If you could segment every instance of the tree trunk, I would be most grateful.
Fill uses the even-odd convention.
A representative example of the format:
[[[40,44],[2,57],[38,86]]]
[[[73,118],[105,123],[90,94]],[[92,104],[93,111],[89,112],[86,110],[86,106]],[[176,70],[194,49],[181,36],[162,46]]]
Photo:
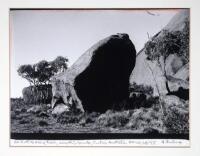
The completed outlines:
[[[160,108],[162,112],[163,116],[165,116],[166,112],[165,106],[164,105],[162,101],[163,95],[160,93],[158,85],[154,74],[153,71],[148,63],[145,61],[146,64],[150,70],[152,74],[156,87],[157,91],[159,95],[159,98]]]
[[[165,83],[168,94],[172,92],[170,91],[167,78],[166,77],[166,82]]]
[[[168,82],[168,79],[166,69],[166,58],[164,58],[164,69],[163,67],[164,71],[165,82],[166,88],[168,93],[171,93]]]
[[[154,74],[153,71],[148,63],[145,61],[146,64],[150,70],[152,74],[155,84],[157,91],[160,97],[160,93],[158,85]]]

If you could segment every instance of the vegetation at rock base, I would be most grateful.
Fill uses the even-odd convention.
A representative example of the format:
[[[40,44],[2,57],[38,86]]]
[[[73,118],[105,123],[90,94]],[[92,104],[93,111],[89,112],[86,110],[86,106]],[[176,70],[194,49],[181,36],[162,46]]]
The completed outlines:
[[[130,83],[129,90],[131,92],[136,92],[146,94],[152,96],[153,96],[153,88],[150,86],[139,84],[141,85],[139,85],[134,82],[131,84]]]
[[[89,133],[123,133],[121,132],[130,133],[174,133],[181,134],[189,132],[189,124],[188,120],[189,116],[188,111],[188,102],[184,100],[182,105],[174,105],[167,107],[167,114],[163,115],[161,108],[159,103],[155,103],[148,107],[140,107],[132,109],[119,111],[113,110],[108,110],[104,113],[101,114],[97,112],[79,114],[75,112],[65,112],[55,117],[51,113],[51,108],[46,105],[42,105],[39,107],[39,111],[28,111],[35,106],[26,104],[22,99],[11,99],[11,132],[19,132],[23,131],[25,133],[68,133],[72,132],[74,133],[78,132]]]
[[[185,105],[173,106],[168,107],[166,116],[165,117],[164,121],[163,121],[167,129],[167,133],[189,133],[189,115],[188,102],[185,102]]]

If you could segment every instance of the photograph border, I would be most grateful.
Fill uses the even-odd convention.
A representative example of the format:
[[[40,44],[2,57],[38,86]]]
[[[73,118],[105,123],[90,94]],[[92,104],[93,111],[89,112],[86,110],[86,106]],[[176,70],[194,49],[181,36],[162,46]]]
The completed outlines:
[[[16,143],[20,144],[22,143],[26,144],[25,146],[32,147],[28,144],[33,144],[33,146],[37,146],[37,144],[45,145],[43,146],[48,147],[52,147],[52,143],[47,143],[54,140],[55,147],[60,146],[58,147],[63,147],[67,146],[67,144],[59,146],[58,140],[68,142],[74,144],[79,141],[81,145],[80,139],[82,142],[86,141],[85,145],[82,143],[84,146],[80,145],[74,145],[77,147],[92,147],[93,145],[87,141],[90,141],[94,143],[98,140],[104,140],[106,137],[106,140],[114,139],[117,143],[121,142],[121,147],[129,147],[127,140],[139,140],[142,142],[145,140],[149,140],[144,143],[145,145],[137,146],[131,146],[134,147],[142,147],[146,148],[150,147],[173,148],[186,148],[190,147],[190,142],[191,137],[190,132],[190,120],[189,123],[189,135],[177,134],[154,134],[156,135],[148,134],[140,134],[142,135],[127,133],[79,133],[57,134],[41,133],[43,134],[37,133],[29,133],[25,134],[23,133],[15,134],[11,133],[11,115],[10,118],[9,127],[10,131],[10,144],[11,148]],[[185,9],[189,9],[189,16],[191,16],[191,9],[189,8],[180,8],[177,7],[173,8],[9,8],[9,16],[11,11],[48,11],[58,11],[62,10],[66,11],[71,10],[76,11],[76,10],[80,11],[101,10],[120,10],[124,11],[143,10],[141,11],[150,10],[166,10]],[[9,37],[10,35],[9,50],[10,59],[9,63],[11,69],[11,36],[12,28],[10,15],[9,17]],[[107,144],[106,146],[102,145],[98,146],[94,145],[96,147],[120,147],[120,145],[116,146],[110,146],[104,141],[105,144]],[[182,139],[183,143],[185,140],[190,141],[185,145],[175,145],[180,143]],[[10,91],[9,95],[11,95],[11,74],[10,72]],[[189,99],[189,121],[190,119],[190,97]],[[172,143],[174,145],[157,145],[155,142],[159,144],[168,144]],[[189,73],[190,71],[190,63],[189,61]],[[11,102],[9,105],[11,111]],[[191,17],[190,17],[190,26],[191,24]],[[189,51],[191,49],[189,43]],[[11,141],[11,140],[15,139],[17,141]],[[152,145],[154,141],[155,145]],[[67,147],[73,147],[72,145]],[[127,144],[125,146],[122,144]],[[149,142],[150,145],[147,145]],[[190,80],[189,83],[190,86]],[[189,54],[190,56],[190,51]],[[190,78],[190,73],[189,76]],[[189,93],[190,95],[190,90]]]
[[[199,81],[200,77],[199,68],[199,63],[200,53],[198,53],[199,49],[199,42],[200,24],[199,17],[200,11],[199,7],[200,5],[200,1],[196,0],[147,0],[100,0],[102,1],[96,0],[69,0],[65,1],[61,0],[42,0],[38,1],[32,0],[1,0],[0,3],[0,64],[0,69],[3,73],[3,76],[0,77],[0,95],[2,99],[1,111],[0,116],[1,129],[0,138],[1,152],[6,155],[25,156],[28,154],[35,155],[46,155],[50,156],[67,154],[70,155],[81,155],[81,156],[94,154],[98,156],[107,155],[111,155],[120,156],[126,154],[142,155],[167,156],[178,156],[176,155],[186,156],[190,155],[193,156],[200,155],[200,150],[199,146],[200,134],[199,115],[200,105],[198,104],[199,98],[199,88],[200,84]],[[67,8],[92,8],[105,8],[109,7],[118,8],[131,8],[129,7],[138,8],[151,8],[155,7],[160,8],[170,8],[174,7],[179,8],[190,8],[191,14],[190,13],[191,19],[191,32],[190,30],[191,35],[190,44],[191,48],[190,59],[190,85],[191,89],[190,94],[191,95],[190,100],[190,109],[191,113],[190,118],[190,148],[165,148],[155,147],[151,148],[137,147],[83,147],[85,148],[74,146],[70,147],[66,146],[61,147],[48,147],[42,146],[31,148],[34,146],[28,147],[10,147],[10,142],[9,138],[10,134],[9,127],[10,113],[9,115],[10,110],[8,105],[10,101],[9,96],[9,52],[9,8]]]

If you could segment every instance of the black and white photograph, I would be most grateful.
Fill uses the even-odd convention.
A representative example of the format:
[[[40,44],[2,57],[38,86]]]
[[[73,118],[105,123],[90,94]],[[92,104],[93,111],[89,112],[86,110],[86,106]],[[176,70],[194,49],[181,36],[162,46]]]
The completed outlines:
[[[70,141],[79,140],[114,141],[118,139],[122,140],[162,140],[169,139],[190,142],[190,100],[189,96],[190,86],[190,8],[177,8],[111,9],[90,9],[86,8],[78,9],[10,9],[9,11],[10,39],[10,140],[14,141],[21,140],[55,140]]]

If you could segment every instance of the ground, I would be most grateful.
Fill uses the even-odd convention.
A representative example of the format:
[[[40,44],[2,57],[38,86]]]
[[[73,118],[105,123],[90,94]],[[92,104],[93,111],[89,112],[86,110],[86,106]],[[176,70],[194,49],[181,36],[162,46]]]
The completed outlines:
[[[60,115],[56,116],[51,114],[51,109],[50,105],[42,104],[25,104],[22,99],[11,99],[11,132],[14,133],[153,133],[166,133],[170,132],[175,133],[189,133],[188,112],[181,111],[181,113],[176,111],[169,113],[169,109],[168,112],[169,115],[164,116],[159,103],[155,104],[148,108],[143,107],[134,109],[117,111],[109,110],[102,114],[94,112],[82,114],[64,113]],[[29,110],[33,107],[34,109]]]

